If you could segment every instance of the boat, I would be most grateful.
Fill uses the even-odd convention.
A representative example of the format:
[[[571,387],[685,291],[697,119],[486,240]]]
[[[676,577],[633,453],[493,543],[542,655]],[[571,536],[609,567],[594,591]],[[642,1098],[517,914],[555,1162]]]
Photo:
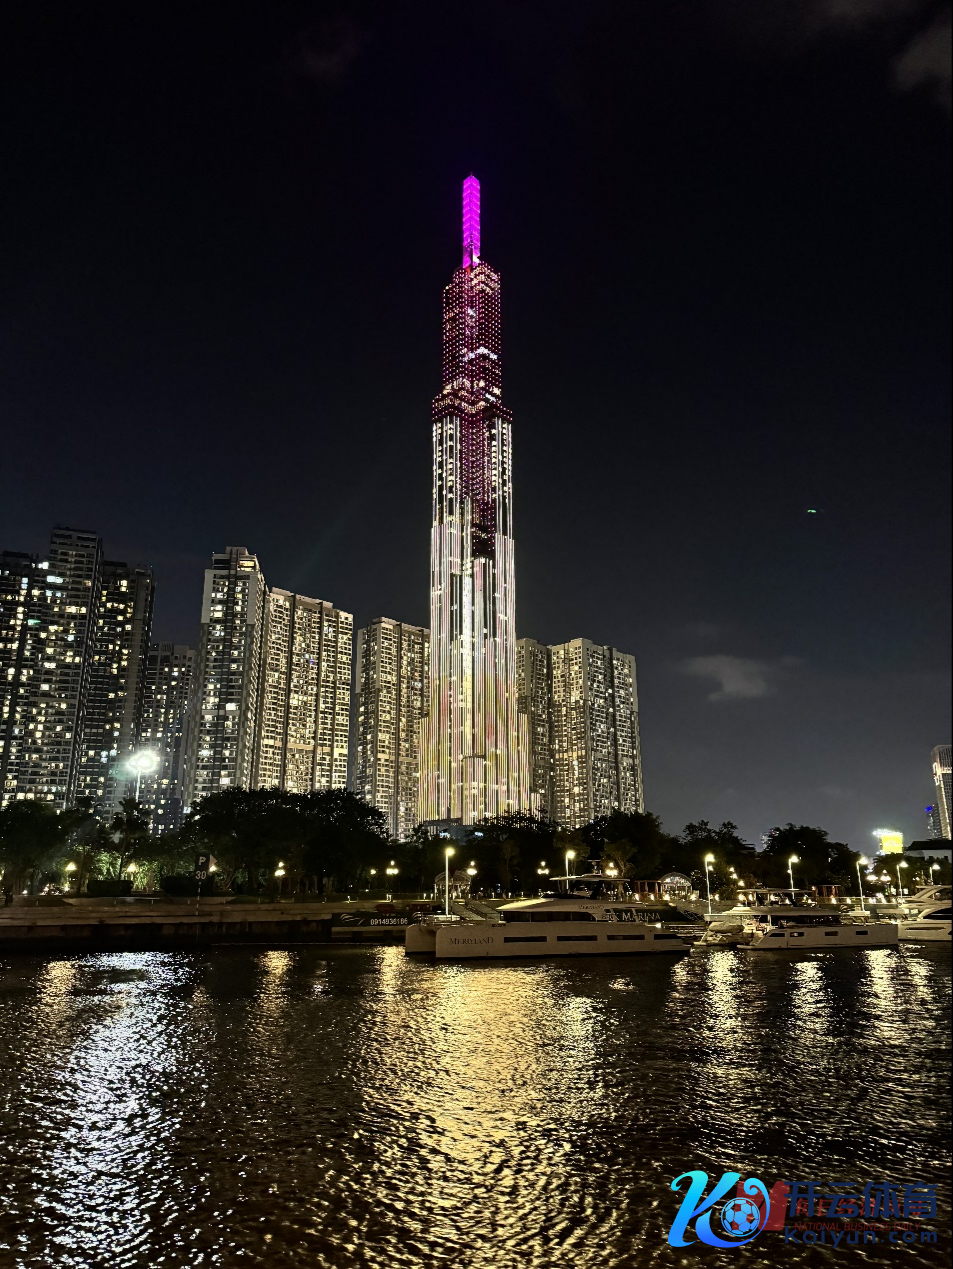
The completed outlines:
[[[751,922],[751,940],[742,946],[750,952],[789,950],[852,948],[892,946],[898,944],[898,925],[893,921],[843,920],[840,913],[815,909],[811,911],[795,911],[789,909],[759,915]]]
[[[694,925],[693,917],[662,905],[645,905],[633,899],[625,881],[605,874],[592,873],[550,880],[557,889],[535,898],[513,900],[500,906],[491,919],[453,914],[422,918],[407,929],[404,946],[408,955],[432,955],[439,959],[467,959],[621,955],[689,952],[691,945],[688,937]]]
[[[898,923],[899,940],[903,941],[951,943],[953,939],[953,908],[949,897],[933,903],[927,901],[920,904],[916,913],[907,918],[902,918]],[[944,887],[948,892],[950,887]]]
[[[726,946],[737,946],[749,943],[752,939],[756,920],[782,911],[801,910],[817,910],[817,901],[813,891],[758,887],[746,887],[739,892],[736,904],[729,909],[705,915],[706,926],[704,932],[697,942],[695,947]]]

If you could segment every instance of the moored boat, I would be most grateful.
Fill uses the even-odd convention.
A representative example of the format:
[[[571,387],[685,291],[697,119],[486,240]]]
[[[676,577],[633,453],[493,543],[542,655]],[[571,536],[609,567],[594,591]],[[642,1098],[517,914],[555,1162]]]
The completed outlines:
[[[756,917],[752,923],[751,940],[743,946],[749,951],[765,951],[852,948],[892,946],[898,944],[898,926],[893,921],[843,921],[840,914],[822,910],[806,911],[793,911],[789,909],[786,913],[773,912]]]

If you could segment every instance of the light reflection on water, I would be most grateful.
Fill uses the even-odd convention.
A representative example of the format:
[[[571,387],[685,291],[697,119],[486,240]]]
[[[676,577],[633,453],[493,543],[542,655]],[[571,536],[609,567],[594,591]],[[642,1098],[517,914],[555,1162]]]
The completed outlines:
[[[688,957],[441,966],[405,959],[401,948],[319,948],[16,958],[0,963],[0,1135],[8,1180],[0,1223],[0,1265],[124,1266],[262,1265],[368,1269],[514,1269],[689,1264],[663,1240],[675,1208],[670,1179],[689,1168],[751,1171],[769,1183],[779,1179],[925,1179],[943,1184],[943,1228],[949,1229],[947,1173],[950,960],[948,949],[873,949],[869,952],[757,955],[721,949]],[[779,1235],[764,1233],[757,1244],[762,1258],[812,1264],[841,1253],[783,1247]],[[906,1252],[908,1264],[945,1264],[949,1245]],[[865,1264],[888,1264],[892,1256],[867,1247]],[[710,1263],[737,1263],[737,1253],[705,1253]]]

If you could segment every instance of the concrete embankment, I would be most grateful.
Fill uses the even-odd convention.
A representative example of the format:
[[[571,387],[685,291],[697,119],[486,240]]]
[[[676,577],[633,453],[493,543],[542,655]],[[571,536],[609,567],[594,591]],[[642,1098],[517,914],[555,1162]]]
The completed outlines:
[[[322,903],[237,903],[219,899],[179,901],[122,898],[69,900],[32,906],[17,904],[0,910],[0,953],[30,951],[134,951],[183,949],[231,944],[265,944],[402,941],[408,917],[400,912],[392,914]]]

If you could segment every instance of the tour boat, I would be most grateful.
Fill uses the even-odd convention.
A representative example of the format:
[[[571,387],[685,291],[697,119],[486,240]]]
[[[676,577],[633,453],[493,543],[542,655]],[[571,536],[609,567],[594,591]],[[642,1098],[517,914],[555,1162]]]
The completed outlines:
[[[674,908],[642,905],[627,896],[625,883],[600,873],[551,880],[564,892],[509,902],[496,909],[494,920],[451,916],[425,917],[407,929],[404,948],[408,954],[434,955],[438,959],[476,959],[689,952],[690,945],[685,936],[692,922]]]
[[[898,940],[898,928],[895,922],[877,921],[843,921],[840,914],[822,910],[800,911],[790,909],[758,915],[752,923],[750,941],[743,946],[749,951],[761,951],[877,947],[897,945]]]

